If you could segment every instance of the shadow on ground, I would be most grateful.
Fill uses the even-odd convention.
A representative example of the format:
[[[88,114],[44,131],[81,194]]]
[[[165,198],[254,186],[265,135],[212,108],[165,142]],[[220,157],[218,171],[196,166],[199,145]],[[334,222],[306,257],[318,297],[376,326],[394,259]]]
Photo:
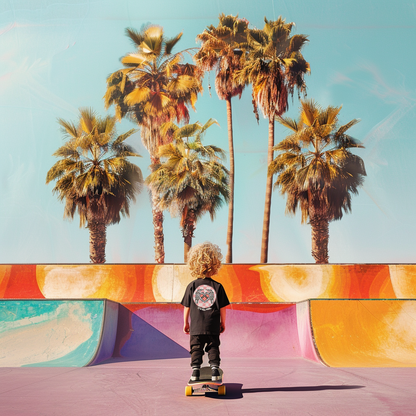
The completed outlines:
[[[218,399],[239,399],[243,398],[244,394],[255,393],[282,392],[303,392],[314,391],[335,390],[339,390],[360,389],[366,387],[361,385],[330,385],[308,386],[277,387],[248,388],[247,389],[243,388],[243,385],[238,383],[225,383],[226,389],[226,396],[219,396],[215,393],[206,393],[206,396]]]

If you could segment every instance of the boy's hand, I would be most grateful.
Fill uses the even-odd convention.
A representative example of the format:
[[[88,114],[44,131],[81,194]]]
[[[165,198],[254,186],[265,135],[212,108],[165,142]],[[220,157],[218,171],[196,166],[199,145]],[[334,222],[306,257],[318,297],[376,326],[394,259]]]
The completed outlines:
[[[225,330],[225,323],[221,322],[220,325],[220,333],[223,333]]]
[[[183,331],[185,334],[189,334],[190,332],[189,318],[190,314],[190,308],[188,307],[184,307],[184,314],[183,323],[184,321]]]

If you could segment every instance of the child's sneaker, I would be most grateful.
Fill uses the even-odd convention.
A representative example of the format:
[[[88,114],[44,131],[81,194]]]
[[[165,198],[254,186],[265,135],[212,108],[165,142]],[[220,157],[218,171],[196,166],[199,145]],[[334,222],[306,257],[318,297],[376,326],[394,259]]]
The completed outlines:
[[[191,380],[194,381],[198,381],[200,377],[200,368],[198,367],[193,367],[193,371],[191,376]]]
[[[221,379],[220,373],[218,367],[213,367],[211,368],[212,374],[211,380],[213,381],[217,381]]]

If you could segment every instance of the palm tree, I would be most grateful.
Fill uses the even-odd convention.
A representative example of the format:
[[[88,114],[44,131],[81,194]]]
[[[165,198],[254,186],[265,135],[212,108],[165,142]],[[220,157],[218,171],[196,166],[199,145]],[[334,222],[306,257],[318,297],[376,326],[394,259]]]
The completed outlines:
[[[60,119],[58,120],[67,142],[55,152],[54,156],[60,158],[47,173],[46,183],[56,180],[53,192],[57,194],[60,201],[65,200],[65,207],[64,216],[72,220],[77,210],[80,217],[80,227],[86,226],[90,233],[90,258],[92,263],[105,263],[106,227],[111,224],[117,224],[120,220],[120,215],[129,216],[130,201],[135,201],[135,195],[140,191],[143,181],[142,173],[139,167],[128,161],[127,157],[135,157],[139,156],[132,147],[126,144],[125,140],[134,133],[134,129],[116,137],[115,118],[107,116],[102,118],[95,115],[91,109],[80,109],[79,125]]]
[[[263,30],[249,30],[248,39],[249,51],[244,68],[236,73],[236,81],[241,84],[252,83],[252,92],[254,111],[258,121],[258,106],[262,110],[264,117],[269,120],[268,148],[267,165],[271,163],[273,159],[274,133],[274,120],[276,116],[280,116],[288,110],[288,97],[293,94],[295,87],[299,93],[306,94],[306,86],[304,80],[304,76],[310,69],[301,52],[303,45],[308,41],[305,35],[290,35],[294,23],[286,23],[280,16],[276,21],[268,21],[265,17],[265,24]],[[268,250],[272,185],[272,177],[267,177],[261,253],[261,262],[266,263],[268,259]]]
[[[269,166],[269,175],[278,174],[275,186],[280,187],[281,193],[287,195],[286,213],[294,214],[299,204],[302,215],[302,223],[306,222],[308,218],[312,228],[312,254],[317,264],[328,263],[329,221],[342,219],[343,212],[351,212],[351,194],[358,194],[358,188],[363,182],[366,173],[363,159],[350,152],[350,148],[364,148],[357,140],[346,134],[347,130],[360,121],[355,119],[342,126],[338,126],[338,117],[341,107],[328,107],[324,109],[311,100],[301,101],[301,113],[298,121],[282,117],[276,118],[279,122],[293,132],[274,148],[279,154]]]
[[[202,72],[197,69],[195,65],[183,63],[183,52],[173,53],[172,50],[181,38],[182,32],[171,39],[166,38],[162,27],[151,25],[139,32],[130,28],[126,29],[126,33],[136,48],[136,52],[125,56],[120,60],[125,67],[110,75],[107,80],[107,90],[104,97],[106,108],[115,104],[116,116],[119,120],[124,117],[129,118],[141,127],[141,137],[144,145],[149,152],[152,166],[159,163],[157,150],[159,146],[171,142],[171,137],[160,135],[160,126],[168,121],[189,122],[189,116],[188,105],[194,107],[198,93],[202,91]],[[158,207],[157,195],[152,189],[152,205],[155,245],[155,262],[164,264],[164,255],[163,214]]]
[[[228,171],[220,161],[225,157],[223,150],[215,146],[204,146],[201,141],[206,129],[217,122],[211,118],[204,126],[199,123],[185,125],[180,128],[172,123],[168,123],[163,126],[163,131],[170,131],[175,141],[159,148],[159,155],[162,161],[159,165],[155,166],[153,171],[146,180],[160,195],[159,205],[161,209],[169,209],[172,216],[180,216],[180,224],[184,241],[184,261],[187,262],[187,255],[192,244],[192,240],[198,219],[208,212],[213,220],[217,211],[229,198]]]
[[[225,259],[226,263],[232,263],[233,226],[234,210],[234,181],[235,171],[234,152],[231,99],[238,95],[240,99],[245,85],[237,85],[233,77],[236,71],[242,69],[242,55],[247,43],[247,35],[248,21],[244,19],[240,19],[236,16],[220,14],[219,19],[219,23],[217,27],[211,25],[197,36],[197,40],[202,42],[200,50],[195,54],[194,58],[198,67],[205,71],[210,71],[216,68],[216,78],[215,85],[217,94],[220,99],[226,101],[230,166],[229,173],[229,183],[230,191],[227,234],[227,253]]]

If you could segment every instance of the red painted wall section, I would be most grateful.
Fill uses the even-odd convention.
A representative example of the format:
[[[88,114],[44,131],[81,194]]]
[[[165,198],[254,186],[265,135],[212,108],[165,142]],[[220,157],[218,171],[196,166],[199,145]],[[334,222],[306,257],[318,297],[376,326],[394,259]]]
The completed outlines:
[[[36,265],[0,265],[0,298],[8,299],[13,298],[30,298],[35,299],[44,298],[44,297],[36,281]]]

